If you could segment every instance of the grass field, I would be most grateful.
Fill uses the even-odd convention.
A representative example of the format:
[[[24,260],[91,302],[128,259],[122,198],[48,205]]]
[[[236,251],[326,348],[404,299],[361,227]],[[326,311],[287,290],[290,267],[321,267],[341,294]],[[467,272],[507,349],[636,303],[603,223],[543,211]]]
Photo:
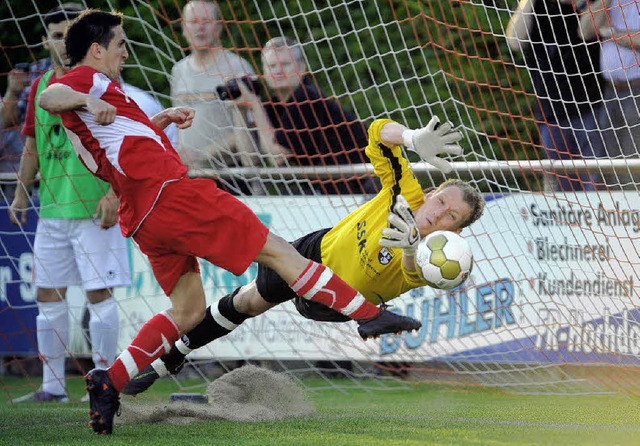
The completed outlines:
[[[444,384],[418,384],[407,390],[378,391],[370,393],[355,389],[346,393],[330,390],[308,395],[317,412],[311,416],[283,421],[247,423],[221,421],[176,425],[155,424],[117,425],[111,437],[94,436],[88,427],[87,404],[78,403],[47,405],[34,404],[10,405],[8,393],[19,395],[22,389],[31,389],[34,382],[12,377],[1,377],[0,382],[5,391],[0,398],[0,445],[77,445],[96,444],[123,445],[261,445],[393,446],[399,445],[640,445],[640,419],[638,401],[624,396],[519,396],[481,387]],[[162,380],[157,383],[147,401],[167,400],[170,393],[179,391],[172,380]],[[77,400],[83,395],[83,384],[79,378],[70,378],[68,386],[71,397]]]

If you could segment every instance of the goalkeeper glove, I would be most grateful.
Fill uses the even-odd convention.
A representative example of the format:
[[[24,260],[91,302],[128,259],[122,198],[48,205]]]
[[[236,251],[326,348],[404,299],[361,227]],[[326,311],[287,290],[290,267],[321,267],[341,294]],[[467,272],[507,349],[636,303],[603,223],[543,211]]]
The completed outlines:
[[[384,247],[401,248],[404,254],[414,256],[416,252],[418,244],[420,241],[420,236],[417,224],[408,203],[402,195],[398,195],[396,203],[393,208],[393,212],[389,214],[388,220],[392,227],[382,229],[383,238],[380,239],[379,244]]]
[[[403,136],[404,144],[409,150],[416,152],[422,160],[432,165],[440,170],[444,173],[448,173],[453,169],[449,162],[436,156],[440,154],[460,155],[463,149],[457,144],[463,137],[461,132],[452,130],[452,125],[449,121],[441,125],[438,117],[434,115],[426,127],[416,130],[407,129],[403,131],[402,138]]]

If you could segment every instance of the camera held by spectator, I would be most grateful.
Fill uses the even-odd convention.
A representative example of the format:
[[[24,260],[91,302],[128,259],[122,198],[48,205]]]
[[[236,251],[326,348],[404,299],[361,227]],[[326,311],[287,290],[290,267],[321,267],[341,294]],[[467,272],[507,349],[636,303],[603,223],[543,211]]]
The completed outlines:
[[[243,76],[243,77],[231,79],[225,84],[216,87],[216,92],[221,100],[234,100],[241,96],[242,93],[238,84],[241,80],[251,92],[257,96],[260,95],[262,88],[261,84],[258,78],[254,76]]]

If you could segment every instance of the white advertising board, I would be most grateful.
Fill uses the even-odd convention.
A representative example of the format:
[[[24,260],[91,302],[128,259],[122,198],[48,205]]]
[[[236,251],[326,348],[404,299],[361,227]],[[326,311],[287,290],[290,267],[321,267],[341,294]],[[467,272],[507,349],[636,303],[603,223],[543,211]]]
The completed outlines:
[[[426,288],[414,290],[393,301],[394,310],[422,319],[423,327],[418,333],[383,337],[375,342],[360,342],[354,323],[340,324],[317,323],[299,317],[290,302],[248,321],[230,335],[193,354],[200,357],[214,356],[220,359],[341,359],[398,360],[457,359],[466,361],[529,362],[610,362],[636,364],[640,350],[640,300],[637,293],[639,264],[640,196],[621,193],[580,193],[559,195],[518,194],[499,197],[488,201],[486,211],[481,220],[462,233],[470,241],[476,262],[471,277],[461,288],[447,292]],[[275,233],[292,240],[308,232],[332,225],[356,205],[347,205],[338,197],[306,197],[249,197],[244,200]],[[153,278],[145,257],[132,245],[133,287],[116,291],[122,315],[120,347],[125,348],[144,321],[170,305]],[[202,274],[209,304],[253,278],[256,268],[250,268],[241,278],[209,264],[202,264]]]

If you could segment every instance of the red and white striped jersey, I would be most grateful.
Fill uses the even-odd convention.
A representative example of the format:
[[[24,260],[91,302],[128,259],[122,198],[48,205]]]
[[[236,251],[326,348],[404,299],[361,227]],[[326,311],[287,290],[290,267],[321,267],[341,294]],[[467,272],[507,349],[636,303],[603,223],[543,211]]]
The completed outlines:
[[[120,200],[119,214],[122,231],[125,236],[132,236],[153,208],[160,195],[165,184],[178,180],[186,175],[188,169],[182,162],[163,130],[153,124],[135,102],[124,93],[119,82],[110,79],[102,73],[89,66],[79,66],[65,74],[57,81],[78,92],[91,95],[107,102],[117,108],[117,116],[112,124],[104,126],[95,123],[94,116],[85,109],[61,113],[63,124],[78,156],[90,172],[109,183]]]

